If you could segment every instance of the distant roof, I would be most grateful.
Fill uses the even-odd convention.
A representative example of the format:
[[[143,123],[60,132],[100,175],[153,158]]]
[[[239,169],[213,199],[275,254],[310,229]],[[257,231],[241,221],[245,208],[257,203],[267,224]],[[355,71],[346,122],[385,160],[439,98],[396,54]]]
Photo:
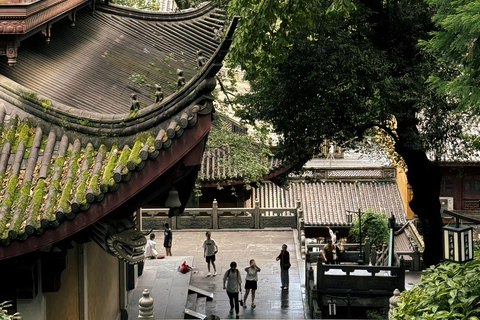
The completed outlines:
[[[228,159],[229,155],[225,150],[218,148],[204,151],[200,175],[202,178],[202,187],[213,187],[223,183],[231,185],[243,183],[243,177],[242,173],[233,169],[227,169],[223,163]],[[263,178],[269,179],[274,177],[287,171],[290,167],[277,158],[273,157],[269,157],[268,159],[269,173]]]
[[[361,181],[357,182],[339,181],[310,182],[300,181],[292,181],[287,188],[282,188],[272,183],[266,183],[260,187],[252,189],[252,196],[247,202],[246,207],[254,207],[254,203],[257,199],[261,208],[294,208],[298,199],[301,203],[306,226],[347,226],[347,211],[353,211],[364,210],[368,208],[385,212],[386,216],[394,215],[398,224],[406,223],[406,218],[400,194],[396,182],[392,181]]]
[[[322,158],[314,158],[307,162],[304,166],[305,169],[316,168],[320,168],[351,167],[351,168],[358,167],[383,167],[391,165],[388,159],[383,155],[378,153],[372,154],[363,153],[358,151],[352,150],[343,151],[343,158],[336,158],[332,159]]]

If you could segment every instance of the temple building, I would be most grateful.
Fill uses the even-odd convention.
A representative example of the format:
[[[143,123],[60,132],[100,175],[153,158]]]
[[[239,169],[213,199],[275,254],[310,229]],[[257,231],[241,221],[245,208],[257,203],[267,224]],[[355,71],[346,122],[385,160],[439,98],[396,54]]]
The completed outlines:
[[[40,1],[0,4],[0,44],[5,57],[0,64],[0,205],[0,301],[13,300],[13,310],[21,312],[25,319],[126,319],[127,292],[136,284],[131,276],[139,271],[136,265],[143,260],[144,234],[138,230],[138,208],[150,202],[163,206],[170,191],[178,191],[180,203],[170,214],[179,214],[186,205],[199,169],[214,110],[212,93],[216,84],[215,77],[230,46],[237,19],[230,20],[210,3],[203,3],[187,10],[151,11],[132,9],[109,3],[82,0]]]

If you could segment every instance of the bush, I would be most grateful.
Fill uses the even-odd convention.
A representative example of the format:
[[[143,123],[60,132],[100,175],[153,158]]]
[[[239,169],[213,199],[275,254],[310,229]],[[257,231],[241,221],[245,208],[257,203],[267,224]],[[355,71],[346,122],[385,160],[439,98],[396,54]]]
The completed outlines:
[[[373,209],[367,208],[361,218],[362,241],[365,241],[365,237],[369,237],[371,244],[375,245],[379,245],[384,243],[388,243],[388,237],[389,233],[386,215],[382,212],[375,212]],[[359,224],[358,215],[354,215],[355,219],[352,227],[350,230],[350,235],[355,239],[353,240],[359,242]]]
[[[8,314],[6,309],[12,306],[11,301],[6,301],[1,303],[0,304],[0,320],[10,320],[23,319],[20,317],[20,313],[18,313],[18,312],[12,315],[10,315]]]
[[[405,320],[413,320],[420,319],[424,320],[435,319],[452,319],[479,320],[480,308],[480,263],[479,260],[474,260],[464,264],[449,262],[444,262],[438,265],[425,270],[420,281],[410,290],[401,293],[401,302],[393,311],[393,315],[392,319]]]

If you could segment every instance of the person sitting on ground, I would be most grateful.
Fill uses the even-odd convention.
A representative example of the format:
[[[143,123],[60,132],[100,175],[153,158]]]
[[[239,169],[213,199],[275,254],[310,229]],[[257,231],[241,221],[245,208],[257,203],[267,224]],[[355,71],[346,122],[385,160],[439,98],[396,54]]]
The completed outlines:
[[[156,242],[154,241],[155,237],[155,234],[151,233],[150,235],[150,239],[148,240],[145,246],[145,257],[148,259],[154,259],[158,258],[158,252],[156,249]]]

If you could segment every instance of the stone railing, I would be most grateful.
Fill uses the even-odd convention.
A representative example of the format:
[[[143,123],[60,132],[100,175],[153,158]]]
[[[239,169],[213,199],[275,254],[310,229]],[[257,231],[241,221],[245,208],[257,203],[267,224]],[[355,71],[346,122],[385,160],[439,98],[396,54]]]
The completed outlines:
[[[305,252],[305,228],[302,208],[301,210],[299,201],[294,208],[260,208],[257,201],[254,208],[218,208],[218,202],[214,200],[211,208],[186,208],[180,216],[168,217],[169,208],[141,208],[141,216],[140,227],[142,231],[158,230],[162,230],[165,223],[169,223],[170,227],[174,230],[191,229],[229,229],[238,228],[253,229],[276,228],[281,227],[294,228],[298,230],[298,237],[301,244],[301,252],[303,257]]]

